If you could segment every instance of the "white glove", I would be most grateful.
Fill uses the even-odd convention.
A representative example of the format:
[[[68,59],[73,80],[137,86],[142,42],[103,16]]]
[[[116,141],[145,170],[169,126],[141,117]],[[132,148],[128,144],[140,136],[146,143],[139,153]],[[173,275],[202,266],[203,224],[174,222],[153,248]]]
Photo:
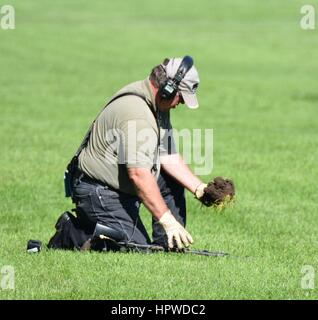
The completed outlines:
[[[193,241],[192,237],[185,229],[175,218],[172,214],[170,210],[168,210],[168,211],[164,213],[162,217],[160,218],[159,222],[163,227],[167,235],[169,248],[173,248],[174,246],[174,241],[172,240],[175,240],[177,245],[180,250],[184,247],[188,247]]]
[[[194,196],[198,199],[202,198],[202,197],[204,194],[204,190],[207,186],[207,184],[203,183],[201,183],[196,189],[194,194],[196,195]]]

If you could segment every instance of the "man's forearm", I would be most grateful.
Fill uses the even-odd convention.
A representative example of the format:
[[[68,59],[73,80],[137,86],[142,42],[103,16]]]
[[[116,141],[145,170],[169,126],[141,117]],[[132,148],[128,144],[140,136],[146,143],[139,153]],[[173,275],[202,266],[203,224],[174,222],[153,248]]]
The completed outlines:
[[[171,154],[173,155],[168,155],[160,157],[161,168],[167,173],[178,181],[182,185],[191,192],[194,193],[196,189],[203,182],[196,176],[195,176],[179,154]]]
[[[193,239],[191,235],[176,219],[165,203],[162,197],[156,180],[151,173],[149,169],[143,168],[128,168],[128,173],[129,177],[133,182],[137,190],[138,195],[144,204],[152,214],[159,222],[166,234],[167,238],[167,244],[169,248],[173,248],[176,245],[180,249],[188,246],[193,243]]]
[[[139,197],[143,203],[152,214],[155,218],[160,219],[164,213],[168,211],[168,208],[163,199],[160,192],[157,182],[155,178],[151,173],[149,169],[143,168],[128,168],[128,174],[135,186]]]

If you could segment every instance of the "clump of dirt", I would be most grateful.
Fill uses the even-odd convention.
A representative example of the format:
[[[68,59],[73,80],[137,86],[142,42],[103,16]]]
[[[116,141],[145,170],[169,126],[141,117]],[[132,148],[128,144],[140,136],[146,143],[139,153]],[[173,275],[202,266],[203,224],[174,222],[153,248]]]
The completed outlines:
[[[234,198],[235,194],[235,189],[233,181],[229,179],[225,179],[222,177],[215,177],[213,181],[209,182],[207,186],[204,190],[204,195],[201,201],[207,206],[218,205],[222,203],[223,201],[227,200],[231,200]]]

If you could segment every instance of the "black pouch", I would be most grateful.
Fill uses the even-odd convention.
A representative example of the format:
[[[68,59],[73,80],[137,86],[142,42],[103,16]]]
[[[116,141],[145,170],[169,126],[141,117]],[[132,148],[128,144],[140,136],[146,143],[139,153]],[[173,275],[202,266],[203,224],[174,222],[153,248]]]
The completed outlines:
[[[67,170],[65,170],[64,175],[64,183],[65,197],[71,197],[73,193],[72,191],[72,187],[71,182],[72,184],[72,178],[70,172]]]
[[[72,197],[73,193],[72,186],[72,182],[74,175],[76,169],[78,164],[78,160],[77,156],[74,156],[69,164],[68,164],[67,168],[64,173],[64,183],[65,197]]]

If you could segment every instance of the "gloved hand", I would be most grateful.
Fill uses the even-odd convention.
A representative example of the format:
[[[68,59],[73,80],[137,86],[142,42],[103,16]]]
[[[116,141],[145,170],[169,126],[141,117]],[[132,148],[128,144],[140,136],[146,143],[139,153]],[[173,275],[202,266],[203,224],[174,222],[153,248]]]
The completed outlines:
[[[208,185],[204,183],[202,183],[196,188],[195,192],[195,196],[197,199],[201,199],[202,198],[204,194],[204,190]]]
[[[182,249],[184,246],[187,247],[194,242],[193,241],[192,237],[185,229],[175,218],[172,214],[170,210],[168,210],[168,211],[164,213],[162,217],[160,218],[159,223],[161,224],[165,231],[167,235],[169,248],[173,248],[174,246],[174,239],[179,249]]]

